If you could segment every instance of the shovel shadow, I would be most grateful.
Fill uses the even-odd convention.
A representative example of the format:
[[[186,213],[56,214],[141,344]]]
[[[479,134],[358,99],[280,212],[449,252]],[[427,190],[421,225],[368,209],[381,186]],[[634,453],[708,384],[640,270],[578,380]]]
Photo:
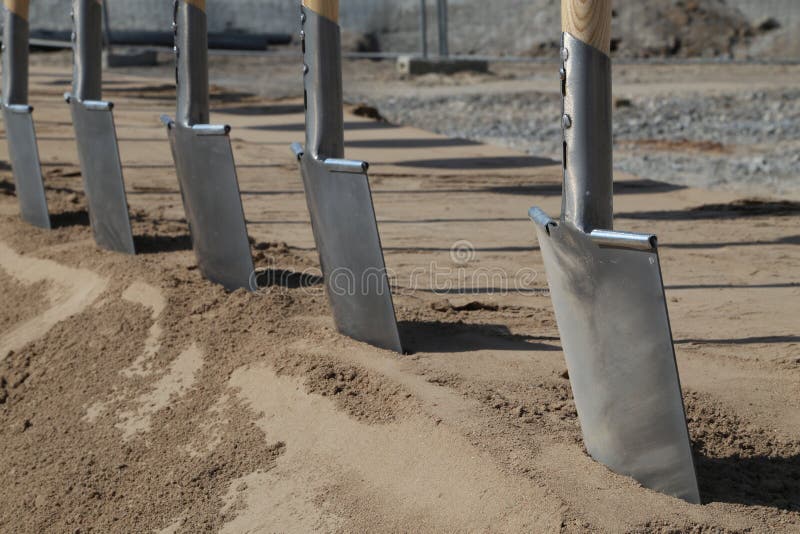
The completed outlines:
[[[559,164],[558,161],[546,158],[527,156],[498,156],[496,157],[481,157],[449,158],[422,160],[413,160],[394,162],[396,166],[404,167],[438,169],[466,170],[479,169],[491,170],[532,168]]]
[[[255,281],[259,289],[266,289],[272,287],[280,287],[288,289],[298,289],[318,287],[323,286],[324,280],[321,276],[314,275],[307,273],[284,269],[278,269],[271,268],[267,269],[256,269],[256,276]]]
[[[16,188],[13,182],[6,180],[0,180],[0,193],[9,196],[16,196]],[[0,162],[0,170],[6,170],[1,168],[2,162]]]
[[[52,213],[50,216],[51,222],[51,226],[53,229],[80,226],[86,227],[90,226],[90,218],[87,210],[82,209],[80,210],[69,211],[58,213]]]
[[[277,104],[259,105],[249,105],[230,107],[221,107],[211,110],[217,113],[242,116],[286,115],[297,114],[304,113],[305,109],[302,103],[298,104]]]
[[[560,346],[538,341],[531,337],[511,333],[506,325],[494,324],[482,324],[482,325],[433,321],[400,321],[398,325],[404,348],[410,353],[422,352],[433,353],[446,353],[471,352],[483,350],[526,351],[534,350],[541,351],[561,351]]]
[[[174,235],[152,234],[140,234],[134,236],[134,243],[137,254],[153,254],[191,250],[192,246],[191,238],[188,234]]]
[[[721,458],[714,458],[695,453],[696,465],[701,494],[704,503],[723,502],[772,507],[795,512],[800,511],[800,454],[774,457],[763,456],[743,457],[737,455]]]

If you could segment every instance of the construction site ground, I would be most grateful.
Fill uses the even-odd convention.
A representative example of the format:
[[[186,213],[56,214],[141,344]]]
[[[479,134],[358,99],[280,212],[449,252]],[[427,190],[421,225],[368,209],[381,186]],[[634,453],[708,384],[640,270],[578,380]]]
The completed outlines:
[[[216,62],[215,81],[227,76],[229,84],[212,88],[212,122],[229,124],[255,262],[267,283],[256,292],[228,292],[202,279],[196,266],[166,134],[158,115],[174,113],[174,82],[170,68],[106,75],[104,98],[113,101],[138,256],[132,257],[99,250],[93,242],[68,107],[61,96],[70,84],[70,66],[48,56],[31,69],[31,94],[53,231],[38,230],[21,222],[5,142],[0,152],[0,531],[29,532],[543,531],[670,532],[800,531],[800,208],[792,184],[778,197],[767,187],[703,189],[619,171],[615,177],[615,228],[658,234],[668,303],[703,504],[691,505],[647,489],[591,460],[584,449],[535,232],[526,212],[534,204],[557,216],[561,206],[561,165],[551,154],[532,154],[377,119],[369,107],[348,105],[345,118],[347,157],[370,162],[370,180],[406,354],[394,354],[342,337],[335,330],[323,289],[298,166],[288,144],[305,139],[302,99],[287,81],[285,93],[243,87]],[[732,69],[729,83],[750,91],[748,77],[788,87],[798,72],[787,66]],[[695,85],[696,66],[674,66],[670,83],[712,92],[725,91],[725,75],[710,67],[715,83]],[[634,93],[662,87],[646,73],[666,71],[633,66],[620,89]],[[387,73],[374,93],[415,83]],[[704,151],[704,147],[673,144],[635,150]],[[296,61],[273,81],[300,80]],[[369,62],[356,62],[345,69],[352,74]]]

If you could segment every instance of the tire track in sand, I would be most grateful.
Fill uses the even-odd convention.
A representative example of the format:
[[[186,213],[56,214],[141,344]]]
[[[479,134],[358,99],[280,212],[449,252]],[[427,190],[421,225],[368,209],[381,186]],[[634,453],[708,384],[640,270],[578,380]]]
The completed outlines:
[[[42,281],[50,281],[47,297],[50,305],[44,312],[20,324],[0,337],[0,361],[5,358],[9,351],[17,351],[26,345],[46,335],[49,330],[59,322],[81,312],[95,301],[105,290],[108,284],[108,280],[89,270],[69,267],[50,260],[36,258],[26,255],[21,255],[4,243],[0,241],[0,267],[11,276],[23,284],[30,285]]]

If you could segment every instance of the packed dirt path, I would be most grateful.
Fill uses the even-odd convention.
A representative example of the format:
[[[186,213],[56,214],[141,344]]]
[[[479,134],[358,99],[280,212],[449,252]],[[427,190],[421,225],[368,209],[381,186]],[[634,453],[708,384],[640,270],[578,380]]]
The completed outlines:
[[[54,231],[37,230],[19,221],[5,143],[0,148],[0,518],[1,532],[77,532],[534,531],[553,532],[800,531],[800,204],[668,185],[637,176],[617,175],[617,228],[658,233],[679,365],[704,505],[695,506],[648,490],[592,461],[585,453],[533,227],[525,213],[534,204],[555,215],[560,210],[560,168],[558,162],[381,122],[346,112],[347,157],[369,160],[374,199],[407,354],[397,356],[337,335],[322,290],[302,186],[288,143],[303,140],[302,100],[273,101],[214,88],[212,120],[230,124],[255,262],[274,283],[254,293],[226,291],[203,280],[196,269],[166,136],[157,116],[174,111],[171,80],[112,76],[105,83],[105,98],[113,99],[138,256],[128,257],[98,250],[92,240],[68,109],[61,98],[70,81],[67,68],[32,71],[32,98]]]

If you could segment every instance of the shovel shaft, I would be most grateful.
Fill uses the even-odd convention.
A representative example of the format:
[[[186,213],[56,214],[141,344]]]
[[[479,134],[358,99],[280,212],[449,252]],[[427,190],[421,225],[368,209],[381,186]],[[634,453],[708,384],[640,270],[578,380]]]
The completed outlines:
[[[4,0],[4,29],[2,58],[3,62],[3,77],[2,90],[4,103],[8,105],[27,104],[28,100],[29,29],[28,17],[29,13],[29,0]]]
[[[306,107],[306,149],[314,158],[344,158],[343,106],[340,38],[340,29],[338,23],[338,0],[304,0],[302,20],[303,29],[304,69],[304,83]]]
[[[177,121],[184,126],[191,126],[195,124],[207,124],[209,120],[208,42],[207,31],[207,18],[205,8],[205,0],[175,0],[174,25],[176,34],[175,49],[177,60],[176,82],[177,86]]]
[[[102,27],[103,7],[100,0],[74,0],[73,7],[74,32],[73,37],[74,54],[73,69],[73,94],[79,101],[92,100],[102,100]]]
[[[564,31],[562,36],[561,67],[563,105],[562,117],[563,135],[563,183],[562,218],[587,234],[598,229],[612,230],[613,226],[613,168],[612,145],[611,84],[610,38],[611,0],[562,0],[562,23]]]

